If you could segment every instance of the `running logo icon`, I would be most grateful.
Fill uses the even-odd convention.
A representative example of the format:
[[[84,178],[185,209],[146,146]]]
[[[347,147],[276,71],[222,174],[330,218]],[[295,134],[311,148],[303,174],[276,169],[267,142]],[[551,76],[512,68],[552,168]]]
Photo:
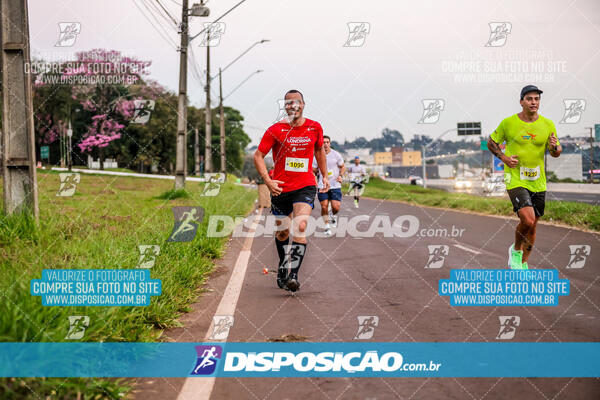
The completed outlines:
[[[214,47],[219,45],[221,39],[225,32],[226,26],[225,22],[216,22],[212,23],[204,23],[204,33],[199,47]]]
[[[429,256],[427,262],[425,266],[426,269],[437,269],[442,267],[445,261],[445,257],[449,254],[449,245],[428,245]]]
[[[220,191],[221,184],[225,182],[225,173],[205,173],[204,176],[206,182],[201,196],[217,196]]]
[[[286,256],[286,260],[280,268],[288,268],[289,265],[290,270],[298,267],[301,257],[303,258],[306,247],[298,245],[285,245],[284,247],[286,254],[289,254],[289,260]]]
[[[222,358],[222,347],[217,345],[214,346],[202,345],[200,346],[195,346],[197,354],[197,361],[194,369],[191,373],[191,375],[209,375],[213,374],[216,368],[218,360]]]
[[[370,32],[370,23],[366,22],[348,22],[347,24],[349,32],[348,37],[343,47],[362,47],[366,41],[366,37]]]
[[[287,103],[291,106],[290,109],[292,111],[298,111],[300,107],[300,103],[296,100],[278,99],[278,113],[277,117],[273,123],[281,122],[290,123],[291,121],[289,117],[286,108]],[[286,130],[285,128],[282,128],[282,132]]]
[[[423,113],[421,119],[417,122],[420,124],[433,124],[438,122],[441,112],[444,108],[446,102],[442,99],[422,99],[423,109]]]
[[[500,323],[500,327],[499,332],[496,338],[500,340],[509,340],[514,338],[516,332],[516,328],[520,325],[520,316],[499,316]]]
[[[212,340],[226,340],[228,336],[230,330],[233,325],[234,321],[234,316],[225,315],[221,316],[213,316],[213,330],[211,335],[209,339]]]
[[[509,34],[511,33],[512,28],[512,24],[509,22],[489,22],[490,32],[490,37],[484,47],[501,47],[505,45]]]
[[[69,340],[78,340],[83,338],[86,329],[89,325],[90,320],[89,316],[69,316],[69,330],[65,338]]]
[[[173,207],[172,210],[175,220],[173,230],[167,242],[188,242],[193,240],[196,234],[198,226],[202,221],[204,214],[204,209],[201,207],[180,206],[178,207]]]
[[[570,258],[569,262],[566,267],[568,269],[578,269],[583,268],[586,262],[587,258],[590,254],[591,250],[591,245],[569,245],[570,253]]]
[[[130,123],[139,124],[144,124],[148,122],[152,111],[154,110],[155,104],[155,100],[143,100],[139,99],[134,101],[134,115]]]
[[[74,45],[77,37],[81,31],[81,24],[78,22],[63,22],[58,24],[59,26],[59,31],[60,31],[58,40],[54,46],[57,47],[70,47]]]
[[[139,245],[138,247],[140,254],[140,256],[137,268],[152,268],[154,265],[156,257],[160,254],[160,245]]]
[[[354,339],[357,340],[362,340],[371,339],[373,336],[375,328],[378,326],[379,319],[378,316],[358,316],[357,318],[359,324],[357,333]]]
[[[77,184],[80,183],[80,173],[59,173],[60,185],[59,189],[56,196],[64,197],[68,197],[73,196],[76,190]]]
[[[583,99],[564,99],[563,102],[564,102],[565,110],[563,118],[560,121],[561,124],[575,124],[579,122],[583,112],[586,107],[586,101]]]

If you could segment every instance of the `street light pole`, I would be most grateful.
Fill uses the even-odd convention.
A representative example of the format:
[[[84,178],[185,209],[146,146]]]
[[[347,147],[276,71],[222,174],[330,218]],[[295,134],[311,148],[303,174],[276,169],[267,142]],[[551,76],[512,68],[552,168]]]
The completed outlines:
[[[199,140],[199,135],[198,128],[195,128],[194,133],[195,137],[194,148],[195,171],[195,175],[198,176],[200,175],[200,156],[199,151],[200,147]]]
[[[226,173],[226,159],[225,136],[225,127],[224,114],[223,103],[222,80],[222,71],[220,67],[219,72],[219,94],[220,100],[219,104],[220,114],[220,145],[221,167],[220,172]]]
[[[423,181],[423,187],[425,188],[427,187],[426,170],[426,165],[425,167],[426,159],[426,150],[434,143],[438,140],[439,140],[448,133],[451,132],[459,130],[457,128],[453,128],[444,132],[437,138],[426,146],[422,146],[422,159]]]
[[[204,0],[199,4],[193,4],[191,11],[188,8],[188,0],[182,0],[182,17],[181,28],[180,57],[179,85],[177,131],[176,147],[175,190],[185,188],[185,181],[187,174],[187,75],[187,49],[190,40],[188,36],[188,16],[207,17],[209,14],[209,9],[204,6]]]
[[[593,127],[587,127],[590,131],[590,140],[589,138],[590,146],[590,183],[594,184],[594,146]]]
[[[222,73],[226,70],[233,64],[246,54],[253,48],[259,44],[262,44],[271,41],[268,39],[263,39],[259,41],[258,41],[253,44],[247,49],[237,57],[224,67],[222,69]],[[211,80],[216,78],[216,76],[212,76]]]
[[[187,106],[187,58],[188,36],[188,0],[182,0],[182,17],[181,28],[180,57],[179,85],[178,104],[177,134],[176,145],[176,160],[175,183],[175,190],[182,189],[185,187],[185,181],[187,173],[187,148],[186,144]]]
[[[212,143],[211,138],[212,134],[211,129],[211,116],[210,93],[210,84],[211,80],[210,75],[210,29],[208,29],[206,33],[207,34],[206,43],[207,52],[206,81],[205,91],[206,91],[205,120],[205,172],[212,172]]]
[[[254,75],[260,73],[264,71],[262,70],[257,70],[252,73],[239,84],[227,95],[222,99],[225,100],[230,96],[240,87]]]
[[[67,153],[67,157],[68,171],[72,171],[72,137],[73,131],[71,126],[71,122],[69,119],[69,125],[67,131],[67,138],[68,136],[67,145],[68,146]]]

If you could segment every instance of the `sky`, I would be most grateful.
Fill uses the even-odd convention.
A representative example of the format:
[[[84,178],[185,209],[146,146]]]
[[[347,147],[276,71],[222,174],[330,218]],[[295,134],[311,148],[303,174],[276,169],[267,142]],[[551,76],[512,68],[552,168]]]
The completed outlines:
[[[288,89],[299,89],[305,96],[305,116],[321,123],[325,133],[337,141],[379,137],[382,128],[398,129],[407,140],[416,134],[426,134],[435,138],[455,127],[458,121],[480,121],[485,135],[491,133],[502,119],[520,111],[519,98],[520,88],[533,83],[543,90],[540,113],[555,121],[559,135],[582,136],[586,128],[600,121],[600,0],[564,1],[450,1],[258,0],[247,0],[221,20],[224,33],[210,50],[211,75],[229,63],[256,42],[266,38],[270,41],[256,46],[223,73],[223,92],[225,96],[256,70],[260,70],[226,99],[225,104],[240,110],[245,119],[244,126],[253,143],[257,144],[266,129],[279,116],[279,101]],[[51,60],[94,48],[112,49],[152,62],[150,77],[174,92],[178,86],[179,60],[177,26],[159,6],[164,7],[178,23],[181,18],[181,0],[82,0],[29,0],[30,31],[32,54]],[[202,108],[205,102],[204,80],[206,65],[206,47],[200,47],[201,36],[191,42],[188,91],[191,104]],[[212,22],[241,0],[210,0],[206,5],[210,10],[210,17],[190,17],[190,35],[202,31],[204,23]],[[56,47],[61,22],[80,23],[80,31],[72,47]],[[565,100],[568,104],[580,99],[581,112],[565,119]],[[437,102],[440,113],[423,118],[424,103]],[[213,107],[217,105],[218,86],[215,78],[211,92]],[[505,36],[492,35],[491,31],[501,25]],[[362,37],[350,36],[350,28],[366,33]],[[457,138],[454,132],[449,132],[443,139]]]

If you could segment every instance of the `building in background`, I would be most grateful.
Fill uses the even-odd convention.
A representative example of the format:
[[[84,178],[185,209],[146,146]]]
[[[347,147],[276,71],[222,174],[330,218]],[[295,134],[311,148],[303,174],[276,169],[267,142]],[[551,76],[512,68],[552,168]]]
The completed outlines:
[[[403,151],[402,154],[402,161],[401,165],[404,166],[420,166],[422,162],[421,156],[421,152],[419,151]]]
[[[407,178],[410,176],[417,176],[422,177],[423,173],[422,166],[420,165],[418,166],[389,166],[385,167],[387,173],[390,178]],[[438,166],[436,165],[427,165],[426,167],[427,179],[439,179]]]
[[[558,179],[564,179],[569,178],[575,180],[583,180],[582,169],[583,171],[582,162],[582,153],[576,153],[566,154],[562,153],[557,159],[548,155],[546,158],[546,172],[548,176],[551,171],[555,174]]]
[[[454,166],[451,164],[440,164],[438,165],[438,169],[439,177],[442,178],[450,178],[454,177]]]
[[[354,160],[355,156],[359,157],[361,161],[363,161],[367,164],[374,164],[374,157],[371,153],[371,148],[352,148],[346,150],[344,154],[344,158],[346,162],[350,162]]]
[[[375,165],[390,165],[394,162],[392,161],[393,157],[393,154],[390,150],[390,152],[375,152],[374,155],[374,161]]]
[[[402,165],[402,161],[403,147],[392,147],[390,150],[392,154],[392,164],[397,165]]]

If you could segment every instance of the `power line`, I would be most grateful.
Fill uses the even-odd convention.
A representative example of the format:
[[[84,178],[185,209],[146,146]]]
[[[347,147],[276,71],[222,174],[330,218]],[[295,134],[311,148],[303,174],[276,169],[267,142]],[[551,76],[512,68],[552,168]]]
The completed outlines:
[[[219,21],[240,5],[246,1],[247,0],[241,0],[240,2],[235,5],[222,15],[214,21],[211,23],[213,24]],[[198,36],[206,31],[210,26],[209,24],[209,26],[205,28],[199,32],[195,35],[189,38],[190,42]]]
[[[173,17],[171,15],[167,10],[160,2],[161,1],[157,0],[156,1],[164,11],[171,19],[174,23],[175,25],[179,25],[178,24],[177,20]]]
[[[163,13],[160,8],[157,7],[155,3],[150,0],[142,0],[144,5],[148,10],[150,6],[153,9],[149,11],[151,11],[153,16],[157,21],[162,28],[165,29],[165,28],[161,22],[156,18],[157,14],[169,27],[173,28],[174,26],[176,27],[179,25],[175,22],[173,25],[173,21],[169,20]]]
[[[174,43],[172,39],[171,39],[158,29],[155,25],[148,17],[145,12],[141,9],[136,0],[132,0],[133,3],[143,16],[150,24],[161,37],[170,45],[174,48],[177,49],[177,47],[176,43]]]

